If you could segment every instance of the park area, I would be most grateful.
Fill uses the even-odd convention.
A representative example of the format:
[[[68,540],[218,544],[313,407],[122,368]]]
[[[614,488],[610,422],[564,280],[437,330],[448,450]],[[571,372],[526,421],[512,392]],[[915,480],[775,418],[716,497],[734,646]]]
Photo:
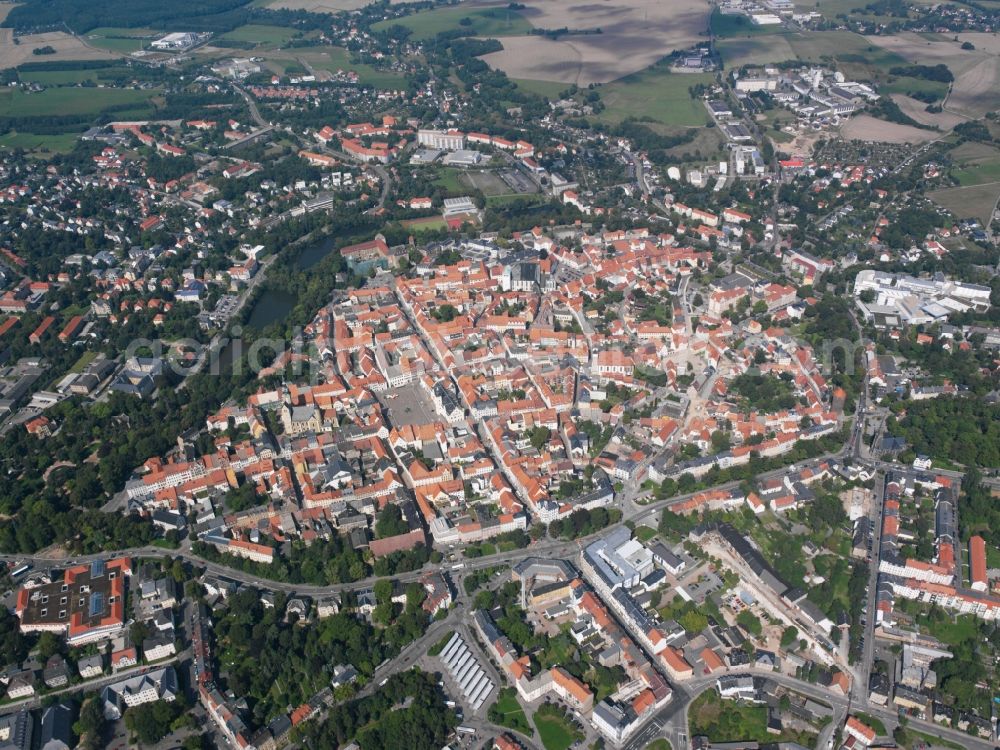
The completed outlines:
[[[496,701],[490,708],[488,714],[490,721],[519,732],[524,735],[531,736],[532,730],[523,709],[518,702],[514,688],[506,687],[500,690]]]

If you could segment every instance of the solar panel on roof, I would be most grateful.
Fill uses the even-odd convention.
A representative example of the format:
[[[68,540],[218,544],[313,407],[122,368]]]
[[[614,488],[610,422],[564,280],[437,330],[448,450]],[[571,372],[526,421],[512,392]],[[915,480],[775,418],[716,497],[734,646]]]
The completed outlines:
[[[97,616],[103,612],[104,598],[102,592],[92,592],[90,599],[89,616],[92,618]]]

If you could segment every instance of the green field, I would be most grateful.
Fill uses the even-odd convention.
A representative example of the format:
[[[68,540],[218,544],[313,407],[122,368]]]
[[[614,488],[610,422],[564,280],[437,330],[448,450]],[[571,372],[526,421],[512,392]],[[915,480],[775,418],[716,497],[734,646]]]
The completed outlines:
[[[731,69],[737,68],[747,65],[762,65],[796,59],[796,55],[792,48],[789,44],[785,35],[771,35],[724,39],[717,42],[716,49],[721,57],[726,68]]]
[[[164,33],[154,29],[145,28],[101,27],[92,30],[85,35],[86,42],[91,46],[124,54],[128,54],[143,48]]]
[[[581,733],[569,724],[568,720],[551,713],[543,715],[540,711],[535,713],[533,719],[545,750],[567,750],[576,741],[582,738]]]
[[[323,47],[321,51],[306,48],[301,51],[295,50],[295,59],[307,62],[316,69],[335,73],[339,70],[346,71],[354,71],[358,76],[361,83],[372,86],[378,89],[393,89],[405,87],[405,78],[403,74],[391,71],[380,70],[364,63],[355,63],[351,61],[349,52],[345,48],[335,47]]]
[[[660,738],[653,741],[646,746],[645,750],[672,750],[671,744],[666,739]]]
[[[27,93],[18,89],[0,88],[0,117],[37,117],[57,115],[95,115],[110,106],[133,104],[137,106],[148,101],[153,92],[113,88],[52,88],[36,93]]]
[[[569,88],[568,84],[547,81],[520,79],[512,79],[521,90],[554,100],[558,99],[560,94]]]
[[[447,7],[418,12],[405,17],[387,20],[374,25],[373,30],[382,31],[396,25],[402,26],[410,30],[415,40],[431,39],[440,32],[462,29],[470,31],[472,35],[493,37],[523,35],[529,33],[534,26],[518,13],[503,7],[471,9],[466,7]]]
[[[144,48],[149,43],[139,39],[114,37],[99,37],[95,38],[88,38],[87,43],[94,47],[125,55],[130,54]]]
[[[23,149],[27,151],[34,151],[50,153],[65,153],[72,150],[77,140],[77,134],[72,133],[64,134],[51,134],[41,135],[12,131],[0,136],[0,149]]]
[[[739,15],[723,14],[715,9],[710,18],[710,27],[717,38],[722,39],[730,37],[738,37],[770,35],[782,32],[784,28],[780,25],[757,26],[747,16]]]
[[[848,31],[828,31],[826,32],[803,32],[784,35],[798,59],[808,62],[836,62],[838,67],[848,79],[885,81],[889,67],[909,64],[903,57],[886,49],[870,43],[862,36]]]
[[[976,218],[985,224],[989,222],[1000,191],[1000,183],[962,187],[948,188],[931,192],[926,195],[933,201],[952,213],[958,218]]]
[[[287,43],[295,34],[295,30],[287,27],[251,24],[242,26],[224,34],[220,38],[226,40],[271,46],[281,46]]]
[[[21,82],[36,83],[46,86],[70,86],[86,82],[98,83],[131,72],[125,66],[108,68],[52,70],[36,71],[18,71],[18,77]]]
[[[887,81],[880,86],[880,93],[886,94],[901,94],[909,96],[916,94],[926,94],[931,95],[938,101],[943,100],[950,86],[946,83],[905,76],[901,77],[890,76]]]
[[[996,161],[992,161],[968,166],[964,168],[957,170],[952,173],[958,181],[963,187],[981,185],[1000,181],[1000,162]]]
[[[666,125],[686,127],[704,126],[709,116],[702,102],[691,98],[689,88],[698,84],[711,85],[714,81],[714,74],[683,74],[671,73],[665,66],[655,66],[597,88],[606,109],[598,115],[598,119],[610,123],[617,123],[629,117],[650,118]]]

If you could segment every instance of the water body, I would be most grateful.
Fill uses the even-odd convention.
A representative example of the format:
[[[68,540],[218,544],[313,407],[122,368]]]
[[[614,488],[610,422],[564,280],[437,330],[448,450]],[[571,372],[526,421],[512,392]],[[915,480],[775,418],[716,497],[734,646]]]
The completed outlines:
[[[247,324],[250,328],[262,329],[272,324],[283,321],[294,308],[297,300],[295,296],[287,292],[280,290],[269,289],[263,292],[252,308]]]
[[[305,246],[300,252],[296,260],[297,267],[301,270],[308,270],[315,266],[328,256],[330,252],[334,250],[336,246],[335,237],[331,236],[326,236]]]
[[[279,290],[266,290],[253,306],[247,323],[248,327],[262,329],[274,323],[283,321],[292,310],[297,301],[294,296]],[[296,267],[300,270],[308,270],[316,266],[336,248],[336,239],[332,236],[326,236],[308,243],[299,252],[295,261]]]

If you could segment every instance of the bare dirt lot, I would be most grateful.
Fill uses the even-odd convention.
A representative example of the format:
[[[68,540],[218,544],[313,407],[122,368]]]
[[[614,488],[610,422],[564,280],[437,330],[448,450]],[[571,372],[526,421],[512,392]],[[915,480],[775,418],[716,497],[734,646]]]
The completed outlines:
[[[945,105],[945,110],[961,116],[977,118],[1000,105],[1000,40],[989,34],[963,34],[957,42],[952,38],[943,36],[931,38],[912,33],[903,33],[890,36],[871,36],[865,38],[870,42],[898,54],[913,63],[932,65],[940,63],[947,65],[955,77],[951,92]],[[970,41],[976,46],[976,50],[961,50],[961,41]]]
[[[50,32],[39,34],[19,36],[15,45],[11,29],[0,29],[0,69],[14,67],[24,63],[34,61],[109,59],[121,56],[107,51],[90,47],[86,45],[76,37],[62,32]],[[39,56],[33,54],[34,49],[49,46],[56,50],[55,54]],[[9,8],[3,11],[3,15],[9,12]]]
[[[941,134],[934,131],[920,129],[906,125],[883,121],[869,115],[863,114],[852,118],[841,127],[841,136],[846,139],[890,143],[920,143],[940,137]]]
[[[569,35],[553,40],[540,36],[505,37],[502,41],[505,50],[483,57],[485,61],[515,78],[552,81],[585,85],[593,82],[606,83],[646,68],[672,51],[685,48],[706,39],[710,7],[704,0],[600,0],[567,4],[564,0],[526,0],[526,8],[518,12],[539,29],[568,28],[572,30],[601,29],[601,34]],[[483,7],[492,3],[474,3]]]

